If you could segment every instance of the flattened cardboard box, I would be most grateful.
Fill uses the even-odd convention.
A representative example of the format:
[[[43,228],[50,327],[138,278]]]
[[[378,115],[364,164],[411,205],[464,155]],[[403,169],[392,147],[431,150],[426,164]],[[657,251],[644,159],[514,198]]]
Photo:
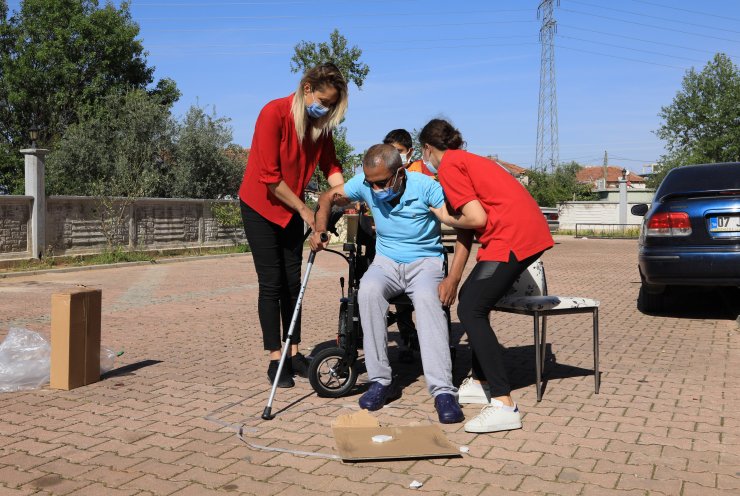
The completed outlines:
[[[75,288],[52,295],[51,329],[51,357],[50,388],[68,390],[99,381],[100,375],[101,309],[102,293],[100,289]]]
[[[460,457],[459,448],[452,444],[438,426],[430,424],[401,426],[380,426],[379,421],[366,410],[362,410],[352,414],[339,416],[332,424],[332,428],[337,448],[343,460],[348,461],[359,461],[385,459],[425,458],[448,457]],[[384,435],[391,436],[392,439],[386,442],[373,442],[373,436]]]

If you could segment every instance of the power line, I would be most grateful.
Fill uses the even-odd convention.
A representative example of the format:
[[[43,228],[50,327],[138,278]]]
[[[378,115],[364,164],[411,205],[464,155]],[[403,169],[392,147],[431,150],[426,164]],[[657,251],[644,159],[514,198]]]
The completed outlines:
[[[632,159],[630,158],[621,157],[612,155],[612,158],[619,160],[634,162],[642,163],[646,163],[648,164],[656,161],[655,159],[651,160]]]
[[[596,14],[570,9],[561,9],[563,11],[600,18],[631,24],[657,29],[658,29],[696,36],[715,39],[724,41],[728,41],[736,43],[740,43],[740,41],[732,39],[720,37],[699,33],[681,30],[634,21],[630,21],[613,17]]]
[[[665,53],[628,47],[626,46],[590,40],[581,38],[562,35],[558,33],[557,37],[559,38],[570,39],[590,43],[624,49],[644,53],[663,56],[671,58],[687,60],[692,62],[701,63],[706,61],[693,59],[685,57],[668,54]]]
[[[648,1],[644,0],[631,0],[635,2],[655,6],[667,9],[682,11],[690,13],[729,20],[736,21],[740,22],[740,18],[736,18],[699,11],[682,8]]]
[[[626,10],[603,6],[577,0],[568,0],[572,3],[584,5],[622,13],[671,22],[691,26],[710,29],[716,31],[718,30],[738,34],[740,34],[740,31],[736,30],[726,29],[713,26],[687,22],[679,20],[670,19],[662,16],[658,16],[632,11]]]
[[[245,28],[164,28],[152,29],[152,31],[163,32],[219,32],[266,31],[294,31],[296,27],[247,27]],[[524,23],[535,23],[538,21],[530,20],[514,20],[512,21],[488,21],[474,22],[454,23],[426,24],[426,27],[440,27],[463,26],[501,24]],[[342,28],[363,29],[378,29],[377,25],[357,25],[353,26],[345,26]],[[402,28],[408,28],[407,24],[402,25],[386,25],[383,29]]]
[[[508,47],[515,46],[536,45],[538,42],[526,42],[524,43],[476,44],[472,45],[468,44],[462,45],[442,45],[418,47],[412,47],[404,46],[404,50],[411,51],[437,50],[446,49],[469,48],[494,47]],[[201,55],[210,56],[235,56],[258,55],[284,55],[290,53],[290,51],[248,51],[244,52],[236,51],[224,51],[218,52],[210,51]],[[183,50],[165,51],[158,52],[159,55],[166,54],[170,55],[183,54],[190,56],[200,55],[189,51],[193,47],[183,47]],[[393,52],[397,52],[399,48],[389,48],[387,49],[376,49],[367,51],[373,53]],[[202,48],[209,48],[205,46]]]
[[[662,42],[658,41],[626,36],[620,33],[612,33],[569,25],[559,23],[559,26],[582,31],[586,31],[609,36],[618,37],[622,39],[637,41],[654,44],[667,46],[684,50],[687,50],[705,53],[716,53],[712,50],[708,50]],[[739,58],[740,56],[731,54],[726,54],[732,57]]]
[[[314,2],[305,1],[257,2],[222,2],[200,3],[140,3],[138,2],[132,5],[132,7],[199,7],[224,6],[242,6],[249,5],[247,6],[266,5],[289,5],[313,3]]]
[[[380,13],[365,13],[343,14],[328,15],[324,14],[320,15],[285,15],[263,16],[209,16],[187,17],[143,17],[138,19],[142,21],[173,21],[171,22],[186,21],[223,20],[264,20],[299,19],[334,19],[368,17],[383,17],[387,18],[390,15],[386,12]],[[521,12],[526,10],[520,9],[514,10],[497,10],[452,12],[430,12],[408,13],[398,13],[393,15],[401,17],[408,16],[442,16],[474,14],[475,15],[491,13],[496,14],[514,12]]]
[[[499,39],[533,38],[529,35],[517,35],[513,36],[503,35],[498,36],[472,37],[448,38],[420,39],[400,40],[368,41],[370,42],[363,41],[357,42],[363,47],[367,46],[395,44],[399,46],[407,47],[410,43],[421,43],[451,41],[471,41]],[[287,43],[250,43],[246,44],[226,43],[217,44],[185,43],[183,44],[148,44],[146,48],[151,48],[155,47],[162,48],[235,48],[262,47],[267,46],[274,47],[293,47],[295,44]]]
[[[268,5],[272,6],[279,5],[310,4],[316,4],[315,0],[310,1],[306,0],[297,0],[295,1],[277,1],[255,2],[219,2],[197,3],[166,3],[146,2],[142,3],[138,2],[132,5],[135,7],[139,7],[143,6],[148,7],[201,7],[224,6],[245,6]],[[414,2],[418,0],[364,0],[364,3],[377,3],[379,4],[386,3]],[[337,1],[345,1],[343,0],[334,0]],[[322,0],[325,2],[328,0]]]
[[[577,51],[590,54],[614,58],[635,62],[646,64],[654,66],[660,66],[675,69],[686,70],[686,68],[682,67],[648,61],[626,57],[619,56],[610,54],[577,48],[570,47],[558,44],[557,47],[562,48],[568,50]]]

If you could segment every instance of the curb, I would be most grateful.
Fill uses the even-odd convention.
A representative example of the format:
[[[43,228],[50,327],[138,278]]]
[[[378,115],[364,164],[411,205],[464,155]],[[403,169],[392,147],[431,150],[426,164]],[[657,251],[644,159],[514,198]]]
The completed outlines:
[[[4,273],[0,273],[0,279],[54,273],[60,273],[80,271],[97,270],[116,268],[131,267],[145,265],[154,265],[185,262],[243,256],[251,256],[251,253],[230,253],[228,254],[202,255],[203,256],[180,257],[166,258],[158,260],[147,261],[127,262],[82,266],[78,266],[27,271],[23,271]]]

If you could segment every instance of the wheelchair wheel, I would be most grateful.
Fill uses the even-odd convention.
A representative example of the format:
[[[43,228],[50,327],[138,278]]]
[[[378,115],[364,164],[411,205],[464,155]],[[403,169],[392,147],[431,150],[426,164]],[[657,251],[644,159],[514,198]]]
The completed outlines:
[[[355,384],[358,376],[356,364],[349,366],[344,359],[344,352],[341,348],[335,347],[324,349],[317,353],[313,358],[309,367],[308,374],[310,383],[313,388],[320,397],[335,398],[343,396],[349,392]]]
[[[342,302],[340,306],[339,318],[338,323],[337,344],[343,348],[347,346],[348,333],[347,322],[347,312],[348,314],[347,302]]]

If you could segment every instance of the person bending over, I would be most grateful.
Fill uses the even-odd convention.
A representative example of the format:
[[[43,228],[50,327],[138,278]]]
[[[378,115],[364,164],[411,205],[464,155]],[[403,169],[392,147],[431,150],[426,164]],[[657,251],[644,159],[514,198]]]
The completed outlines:
[[[331,205],[364,200],[371,210],[376,228],[376,256],[360,281],[358,297],[359,310],[364,332],[364,354],[370,385],[359,401],[360,407],[371,411],[379,409],[400,395],[393,383],[387,348],[387,315],[390,299],[404,292],[409,296],[417,312],[417,322],[422,362],[428,390],[433,397],[440,423],[459,423],[465,418],[457,401],[457,389],[453,386],[448,331],[443,306],[453,298],[463,269],[453,262],[450,277],[443,278],[443,248],[440,236],[440,224],[429,207],[441,207],[444,201],[441,186],[431,178],[420,174],[407,174],[402,165],[399,153],[391,145],[379,144],[371,147],[363,158],[363,171],[344,184],[335,186],[320,196],[315,223],[317,231],[310,237],[311,248],[318,251],[326,247],[320,236],[326,231]]]

